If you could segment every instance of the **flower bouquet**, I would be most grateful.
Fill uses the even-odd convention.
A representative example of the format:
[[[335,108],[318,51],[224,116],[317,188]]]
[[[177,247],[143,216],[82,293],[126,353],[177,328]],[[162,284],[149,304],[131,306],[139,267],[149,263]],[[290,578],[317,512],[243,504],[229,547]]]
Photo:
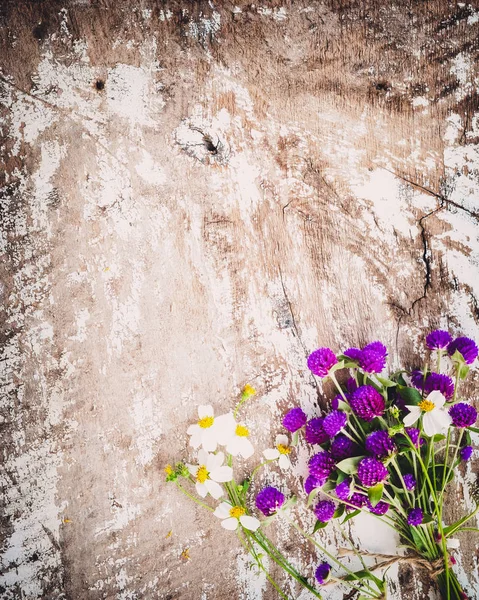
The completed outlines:
[[[326,597],[325,587],[333,582],[358,592],[360,600],[387,598],[387,566],[402,560],[427,569],[444,600],[466,600],[467,596],[454,571],[455,560],[449,551],[458,532],[479,530],[468,522],[479,512],[479,494],[477,488],[469,491],[477,506],[454,523],[444,523],[444,506],[448,487],[461,464],[472,456],[471,433],[479,433],[475,426],[478,411],[460,395],[460,387],[478,353],[477,345],[465,336],[454,339],[445,331],[437,330],[427,335],[426,344],[431,353],[429,364],[409,373],[403,370],[384,377],[387,353],[385,346],[377,341],[362,348],[350,348],[338,356],[330,348],[320,348],[308,356],[308,367],[315,376],[332,380],[337,392],[328,411],[308,417],[300,407],[291,408],[283,418],[282,424],[286,432],[277,436],[274,448],[263,450],[264,460],[241,483],[235,480],[232,461],[238,457],[248,459],[254,452],[247,427],[237,420],[240,408],[256,392],[247,385],[234,411],[215,418],[212,406],[199,406],[199,421],[188,428],[190,444],[197,452],[196,462],[166,466],[167,480],[175,483],[183,493],[219,518],[224,529],[236,532],[240,542],[266,576],[281,598],[288,598],[279,581],[273,577],[268,566],[273,562],[316,598]],[[321,542],[322,531],[333,519],[347,538],[341,526],[362,512],[368,513],[397,532],[407,555],[369,555],[358,550],[350,539],[351,550],[328,551]],[[277,517],[283,519],[310,543],[318,557],[314,574],[301,573],[264,532]],[[310,454],[304,488],[293,494],[269,485],[257,491],[254,477],[260,468],[276,463],[281,470],[291,466],[291,456],[298,444],[306,445]],[[301,525],[295,505],[301,497],[315,516],[315,526],[308,532]],[[344,556],[355,552],[362,568],[354,570]],[[376,559],[375,564],[366,565],[365,555]],[[210,495],[214,504],[206,500]]]

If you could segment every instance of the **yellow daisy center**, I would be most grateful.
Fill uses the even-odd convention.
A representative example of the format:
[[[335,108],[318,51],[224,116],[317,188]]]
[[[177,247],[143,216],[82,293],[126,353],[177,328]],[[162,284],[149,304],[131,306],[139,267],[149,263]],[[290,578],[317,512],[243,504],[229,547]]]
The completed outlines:
[[[278,444],[277,446],[277,450],[282,454],[286,455],[290,454],[291,450],[289,447],[282,444]]]
[[[173,469],[171,465],[169,464],[164,468],[164,472],[168,475],[171,475],[173,473]]]
[[[239,506],[236,506],[232,507],[229,513],[231,517],[239,519],[240,517],[244,515],[246,511],[243,507]]]
[[[423,399],[418,405],[421,410],[425,412],[429,412],[433,410],[435,408],[435,404],[431,401],[426,399]]]
[[[197,481],[200,483],[204,483],[208,478],[208,471],[205,465],[201,465],[198,470],[196,477]]]
[[[213,425],[214,421],[214,418],[210,416],[208,416],[203,418],[198,421],[198,425],[202,428],[209,428]]]
[[[247,384],[244,388],[242,394],[245,397],[250,397],[256,394],[256,391],[251,385]]]
[[[235,432],[237,436],[242,437],[247,437],[249,434],[249,429],[242,425],[237,425]]]

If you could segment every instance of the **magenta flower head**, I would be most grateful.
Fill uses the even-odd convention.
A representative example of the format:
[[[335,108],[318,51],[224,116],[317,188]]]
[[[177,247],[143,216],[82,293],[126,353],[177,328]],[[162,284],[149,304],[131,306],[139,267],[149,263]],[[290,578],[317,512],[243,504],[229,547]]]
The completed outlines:
[[[429,333],[426,338],[426,344],[429,349],[433,350],[446,348],[452,340],[451,335],[447,331],[441,330],[436,330]]]
[[[411,441],[414,446],[419,447],[419,445],[423,445],[426,441],[422,438],[420,438],[420,431],[418,428],[410,427],[406,427],[405,430],[406,435],[410,438]]]
[[[338,361],[336,356],[331,349],[324,347],[316,350],[309,355],[307,363],[309,368],[312,372],[314,374],[322,378],[326,377],[331,369]]]
[[[368,454],[377,458],[384,458],[397,452],[397,447],[393,439],[389,435],[387,431],[381,430],[373,432],[366,437],[365,443],[365,447]]]
[[[353,493],[347,502],[345,506],[346,506],[346,510],[354,510],[355,508],[359,509],[366,505],[368,500],[365,496],[360,493]]]
[[[471,446],[465,446],[461,449],[460,454],[460,456],[463,461],[467,461],[471,458],[473,451],[473,447]]]
[[[350,479],[349,477],[335,487],[335,492],[336,494],[339,499],[344,501],[348,499],[351,494],[351,477]]]
[[[425,375],[422,371],[418,370],[415,370],[411,372],[410,377],[412,384],[418,389],[422,390],[426,380],[427,374]]]
[[[284,427],[289,431],[293,433],[300,429],[305,425],[307,420],[307,416],[301,408],[297,407],[287,412],[282,421]]]
[[[346,436],[343,434],[339,434],[332,440],[330,448],[330,452],[333,458],[339,461],[343,459],[352,457],[358,450],[358,446]]]
[[[311,457],[308,464],[310,474],[320,479],[327,478],[335,467],[335,461],[328,451],[324,451],[316,454]]]
[[[363,348],[359,361],[360,366],[366,373],[381,373],[385,367],[386,362],[387,350],[385,346],[380,341],[376,341],[369,344]]]
[[[388,471],[382,462],[375,458],[370,457],[366,457],[359,462],[357,476],[362,485],[366,487],[372,487],[388,478]]]
[[[270,516],[276,513],[284,503],[285,499],[284,495],[280,491],[273,487],[266,487],[257,494],[256,499],[256,507],[266,516]]]
[[[331,437],[333,437],[341,431],[347,422],[347,416],[345,412],[338,410],[334,410],[324,418],[323,424],[323,428],[326,434],[327,434]]]
[[[322,585],[327,582],[329,578],[331,569],[331,565],[330,564],[326,562],[322,562],[317,568],[315,572],[315,575],[316,579],[320,585]]]
[[[349,358],[359,363],[360,357],[361,359],[362,350],[361,350],[357,348],[353,347],[348,349],[342,353]]]
[[[420,386],[415,386],[421,389],[424,387],[424,394],[427,395],[431,392],[436,390],[441,392],[444,396],[448,400],[452,398],[454,394],[454,385],[453,381],[449,376],[441,374],[435,373],[430,373],[426,378],[424,382],[421,380]]]
[[[376,515],[383,515],[389,510],[390,506],[389,504],[383,501],[380,501],[374,506],[373,507],[369,500],[366,500],[366,505],[370,512]]]
[[[477,410],[472,406],[468,404],[464,403],[459,403],[452,406],[449,410],[449,415],[451,416],[453,425],[457,427],[462,428],[468,427],[474,425],[477,419]]]
[[[328,476],[325,476],[321,478],[318,478],[312,475],[309,475],[306,479],[304,483],[304,487],[305,491],[308,495],[315,489],[319,487],[322,487],[326,481]]]
[[[405,486],[408,491],[413,491],[415,488],[417,483],[415,477],[411,474],[405,474],[403,477],[404,482]]]
[[[407,522],[410,526],[416,526],[420,525],[423,521],[424,515],[423,516],[423,512],[420,508],[417,508],[413,509],[408,513]]]
[[[459,337],[454,340],[448,345],[447,350],[448,353],[451,357],[456,351],[456,350],[460,352],[464,359],[467,364],[472,364],[476,358],[478,354],[478,348],[474,341],[469,338],[465,337]]]
[[[314,509],[314,513],[319,521],[324,523],[330,521],[333,517],[335,510],[335,505],[333,501],[327,500],[318,502]]]
[[[385,400],[372,386],[364,385],[353,392],[350,398],[350,405],[354,413],[359,417],[366,421],[372,421],[375,417],[383,415],[385,410]]]
[[[324,418],[318,417],[320,418],[314,418],[307,422],[305,432],[305,437],[306,441],[310,444],[322,444],[329,440],[328,434],[324,431],[323,424]]]

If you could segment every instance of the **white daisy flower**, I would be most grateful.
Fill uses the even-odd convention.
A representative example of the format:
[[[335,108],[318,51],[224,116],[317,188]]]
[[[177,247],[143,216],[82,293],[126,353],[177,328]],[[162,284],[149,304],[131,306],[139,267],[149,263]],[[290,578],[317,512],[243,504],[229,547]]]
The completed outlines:
[[[282,434],[276,435],[275,444],[275,448],[271,449],[266,449],[263,453],[267,460],[272,460],[279,459],[279,466],[283,469],[287,469],[292,467],[289,457],[288,456],[292,450],[289,446],[290,443],[287,435]]]
[[[222,520],[221,524],[225,529],[233,531],[237,529],[238,525],[241,524],[246,530],[255,531],[260,527],[260,522],[257,518],[246,515],[246,509],[241,506],[233,506],[226,502],[222,502],[216,509],[213,514]]]
[[[431,436],[443,433],[451,425],[452,420],[447,411],[443,409],[446,399],[441,392],[434,390],[424,399],[417,405],[405,405],[410,412],[403,420],[405,426],[411,426],[423,415],[423,428],[426,435]]]
[[[199,419],[197,424],[192,425],[187,429],[187,433],[191,436],[190,445],[195,449],[202,446],[205,451],[212,452],[216,450],[218,443],[225,444],[233,434],[235,422],[232,413],[215,418],[214,415],[214,408],[210,405],[200,405],[198,408]]]
[[[237,456],[239,455],[246,459],[253,455],[254,451],[254,447],[248,438],[249,432],[248,428],[240,424],[236,424],[233,436],[231,437],[226,445],[226,451],[232,455]]]
[[[209,493],[213,498],[217,499],[221,497],[224,493],[222,488],[218,482],[230,482],[233,478],[233,471],[231,467],[227,466],[223,466],[224,456],[222,452],[215,454],[210,454],[201,449],[198,451],[198,465],[188,465],[188,469],[190,473],[196,480],[195,486],[198,494],[204,498]]]

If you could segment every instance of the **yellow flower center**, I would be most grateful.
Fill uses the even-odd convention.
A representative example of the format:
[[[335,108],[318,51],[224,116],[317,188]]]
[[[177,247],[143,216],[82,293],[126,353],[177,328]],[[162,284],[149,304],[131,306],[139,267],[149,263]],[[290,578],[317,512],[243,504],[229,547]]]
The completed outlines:
[[[291,450],[289,447],[282,444],[278,444],[277,447],[277,448],[281,455],[282,454],[286,455],[290,454]]]
[[[210,416],[208,416],[203,418],[198,421],[198,425],[202,428],[209,428],[213,425],[214,421],[214,418]]]
[[[435,404],[431,401],[426,399],[423,399],[418,405],[421,410],[425,412],[429,412],[433,410],[435,408]]]
[[[240,517],[244,515],[246,511],[243,507],[239,506],[236,506],[232,507],[229,513],[231,517],[239,519]]]
[[[246,437],[249,435],[249,431],[245,426],[241,425],[237,425],[235,432],[237,436],[242,437]]]
[[[173,473],[173,469],[171,465],[168,464],[164,469],[164,471],[167,475],[171,475]]]
[[[200,483],[204,483],[208,478],[208,471],[205,465],[201,465],[198,470],[196,477],[197,481]]]
[[[256,394],[256,391],[251,385],[247,384],[244,388],[242,393],[243,397],[250,397]]]

